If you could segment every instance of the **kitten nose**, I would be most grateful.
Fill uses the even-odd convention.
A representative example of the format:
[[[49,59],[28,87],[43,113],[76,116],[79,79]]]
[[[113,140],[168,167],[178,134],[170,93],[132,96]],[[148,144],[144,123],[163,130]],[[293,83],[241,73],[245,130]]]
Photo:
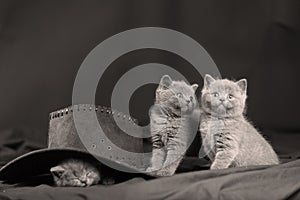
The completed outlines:
[[[226,101],[225,100],[225,98],[220,98],[219,100],[222,102]]]
[[[84,185],[82,186],[87,186],[87,181],[82,181],[80,182]]]
[[[187,103],[189,104],[191,101],[190,100],[186,100]]]
[[[81,183],[86,184],[87,184],[87,180],[85,179],[80,179]]]

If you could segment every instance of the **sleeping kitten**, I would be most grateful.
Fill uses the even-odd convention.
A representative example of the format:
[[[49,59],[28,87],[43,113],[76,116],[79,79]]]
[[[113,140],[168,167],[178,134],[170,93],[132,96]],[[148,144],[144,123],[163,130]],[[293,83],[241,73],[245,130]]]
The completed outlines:
[[[189,118],[198,104],[196,99],[195,92],[198,86],[197,83],[191,86],[182,81],[173,81],[168,75],[164,75],[161,79],[158,87],[156,91],[156,100],[154,105],[150,110],[150,126],[153,148],[152,152],[151,165],[147,170],[151,175],[158,176],[170,176],[174,174],[188,147],[188,144],[193,138],[191,133],[190,122]],[[198,121],[195,129],[197,130]]]
[[[245,107],[247,83],[246,78],[235,82],[226,79],[216,80],[209,75],[206,75],[204,79],[204,86],[202,91],[201,106],[201,113],[200,130],[205,153],[206,153],[212,162],[211,169],[221,169],[231,167],[255,165],[271,165],[279,163],[278,157],[271,146],[247,120],[243,115]]]
[[[63,161],[58,165],[50,169],[51,172],[56,186],[68,186],[83,187],[90,186],[96,184],[98,184],[101,179],[101,183],[105,185],[109,185],[114,183],[113,179],[106,178],[106,179],[102,178],[102,176],[99,166],[98,168],[94,165],[89,162],[77,159],[68,159]]]

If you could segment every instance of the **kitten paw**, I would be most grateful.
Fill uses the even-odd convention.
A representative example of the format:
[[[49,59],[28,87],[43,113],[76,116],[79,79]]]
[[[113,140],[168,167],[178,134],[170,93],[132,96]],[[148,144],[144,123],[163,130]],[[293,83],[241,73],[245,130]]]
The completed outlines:
[[[224,169],[229,168],[224,166],[212,164],[210,167],[211,170],[218,169]]]
[[[145,173],[151,176],[158,177],[156,174],[157,174],[158,171],[159,170],[152,167],[148,167],[147,169],[146,167]]]
[[[101,182],[102,185],[110,185],[115,184],[115,180],[114,179],[110,177],[105,177],[107,178],[103,178],[103,180]]]
[[[146,167],[146,172],[154,172],[159,170],[152,167],[148,167],[147,169]]]
[[[166,177],[174,175],[175,174],[171,172],[166,170],[161,170],[156,173],[158,175],[156,176],[165,177]]]

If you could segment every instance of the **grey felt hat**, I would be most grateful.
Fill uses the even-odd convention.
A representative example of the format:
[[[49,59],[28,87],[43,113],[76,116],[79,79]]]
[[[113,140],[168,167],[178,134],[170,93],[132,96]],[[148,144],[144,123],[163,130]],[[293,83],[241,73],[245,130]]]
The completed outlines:
[[[141,157],[137,158],[128,155],[142,154],[144,151],[142,137],[135,137],[127,134],[126,132],[137,132],[141,131],[135,120],[125,114],[106,107],[92,105],[82,104],[80,105],[75,105],[50,113],[48,140],[48,148],[30,152],[19,157],[11,161],[0,169],[0,180],[8,182],[17,182],[33,176],[49,173],[50,168],[56,165],[63,160],[67,158],[78,158],[89,159],[102,163],[108,167],[124,173],[138,173],[142,172],[141,168],[146,168],[148,160]]]

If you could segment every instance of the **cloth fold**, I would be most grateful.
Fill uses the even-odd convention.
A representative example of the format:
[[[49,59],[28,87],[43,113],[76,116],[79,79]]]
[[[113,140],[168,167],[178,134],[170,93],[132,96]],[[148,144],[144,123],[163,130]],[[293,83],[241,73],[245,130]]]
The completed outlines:
[[[177,174],[171,177],[166,177],[147,180],[140,178],[135,178],[125,182],[116,185],[108,186],[98,185],[87,188],[74,188],[54,187],[44,184],[34,187],[19,187],[2,189],[2,196],[8,199],[62,199],[66,200],[70,199],[83,198],[88,200],[99,199],[128,199],[132,200],[137,199],[226,199],[295,199],[299,199],[300,195],[300,160],[296,160],[287,163],[275,166],[256,166],[250,167],[232,168],[220,170],[202,170]],[[185,165],[189,164],[187,159]]]
[[[8,162],[12,160],[17,157],[29,152],[43,148],[45,148],[46,147],[41,144],[37,143],[27,139],[27,136],[31,134],[32,131],[28,130],[21,129],[15,128],[11,128],[13,129],[8,129],[0,131],[0,167],[5,165]]]

